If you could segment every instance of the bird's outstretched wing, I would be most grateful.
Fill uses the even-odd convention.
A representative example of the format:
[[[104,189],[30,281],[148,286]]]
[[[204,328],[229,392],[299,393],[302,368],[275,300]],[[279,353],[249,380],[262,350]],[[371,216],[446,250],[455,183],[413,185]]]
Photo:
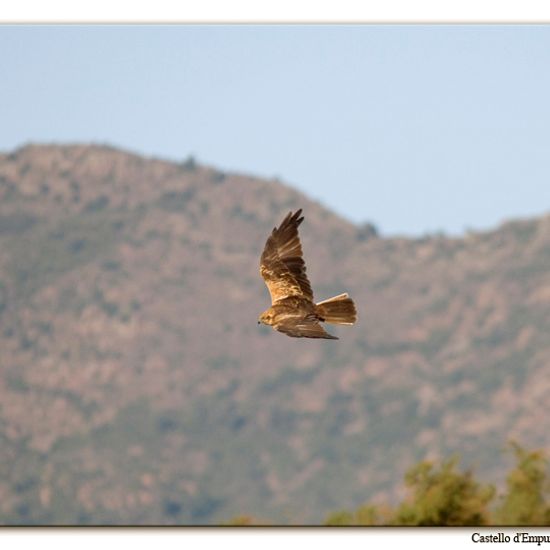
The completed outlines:
[[[261,257],[260,268],[260,273],[266,283],[271,296],[272,304],[288,296],[303,296],[313,301],[313,293],[306,272],[305,262],[302,257],[302,250],[298,232],[298,227],[304,218],[300,216],[302,211],[301,209],[294,213],[290,212],[279,226],[273,230],[266,243]]]
[[[320,325],[318,321],[314,319],[306,319],[297,322],[293,319],[289,319],[279,324],[274,327],[276,330],[284,333],[292,337],[322,338],[327,339],[337,339],[339,338],[326,332],[324,328]]]

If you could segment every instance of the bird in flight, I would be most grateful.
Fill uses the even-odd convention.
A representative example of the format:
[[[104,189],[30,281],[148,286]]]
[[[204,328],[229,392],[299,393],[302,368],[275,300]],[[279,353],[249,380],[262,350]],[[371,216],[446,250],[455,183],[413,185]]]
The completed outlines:
[[[260,264],[260,273],[264,280],[271,296],[272,306],[260,315],[258,322],[271,326],[276,330],[292,337],[298,337],[335,339],[339,339],[327,332],[319,322],[347,325],[353,325],[357,319],[355,304],[346,292],[318,303],[313,302],[313,293],[306,272],[306,267],[302,255],[302,249],[297,229],[304,219],[300,209],[295,213],[289,213],[278,228],[274,228],[265,245]]]

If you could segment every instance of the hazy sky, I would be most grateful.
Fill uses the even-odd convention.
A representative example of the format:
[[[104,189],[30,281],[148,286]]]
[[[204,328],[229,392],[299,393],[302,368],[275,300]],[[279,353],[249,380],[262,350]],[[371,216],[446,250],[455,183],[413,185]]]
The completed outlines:
[[[27,142],[103,142],[149,155],[180,160],[193,153],[199,161],[221,168],[282,179],[355,222],[372,221],[386,234],[418,234],[440,230],[455,234],[467,228],[490,228],[506,218],[541,214],[550,210],[550,26],[117,26],[28,27],[0,26],[0,149],[6,152]]]

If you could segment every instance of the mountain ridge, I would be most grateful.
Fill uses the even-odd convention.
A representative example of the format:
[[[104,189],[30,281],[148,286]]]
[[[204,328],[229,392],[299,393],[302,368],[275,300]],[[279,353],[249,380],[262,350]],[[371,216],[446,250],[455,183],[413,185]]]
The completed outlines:
[[[230,175],[254,180],[275,182],[305,197],[310,201],[331,212],[331,214],[352,225],[359,228],[365,227],[370,235],[373,230],[377,236],[388,239],[408,239],[413,240],[442,237],[453,240],[458,240],[466,238],[470,235],[474,235],[494,232],[506,225],[510,224],[527,222],[549,216],[550,211],[536,215],[526,215],[507,217],[496,223],[486,228],[465,228],[461,234],[449,234],[443,230],[426,230],[417,234],[401,233],[380,233],[373,223],[367,217],[364,221],[356,222],[342,214],[330,209],[330,205],[321,200],[308,197],[307,193],[299,189],[293,184],[275,175],[271,177],[242,170],[226,169],[217,168],[215,164],[203,163],[190,153],[183,156],[179,159],[154,153],[146,154],[138,150],[108,142],[41,142],[26,142],[10,150],[0,151],[0,157],[9,158],[26,151],[51,149],[78,150],[103,150],[143,160],[176,165],[196,166],[202,169],[222,175]]]

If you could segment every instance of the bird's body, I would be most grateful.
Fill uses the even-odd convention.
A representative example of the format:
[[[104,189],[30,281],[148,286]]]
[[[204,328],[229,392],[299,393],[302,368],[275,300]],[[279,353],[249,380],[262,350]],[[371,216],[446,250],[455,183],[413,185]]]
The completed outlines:
[[[315,304],[311,301],[303,297],[297,296],[288,296],[278,301],[262,314],[262,316],[270,321],[269,324],[275,327],[280,324],[292,320],[300,321],[308,316],[315,315]]]
[[[272,326],[274,330],[280,331],[292,337],[300,337],[334,339],[338,338],[326,332],[319,322],[350,325],[355,323],[357,317],[354,303],[345,293],[316,304],[313,300],[313,293],[306,274],[306,269],[298,233],[298,227],[303,220],[300,209],[295,214],[289,213],[278,228],[274,229],[267,241],[261,259],[260,272],[266,283],[272,299],[272,306],[260,315],[259,322]]]

